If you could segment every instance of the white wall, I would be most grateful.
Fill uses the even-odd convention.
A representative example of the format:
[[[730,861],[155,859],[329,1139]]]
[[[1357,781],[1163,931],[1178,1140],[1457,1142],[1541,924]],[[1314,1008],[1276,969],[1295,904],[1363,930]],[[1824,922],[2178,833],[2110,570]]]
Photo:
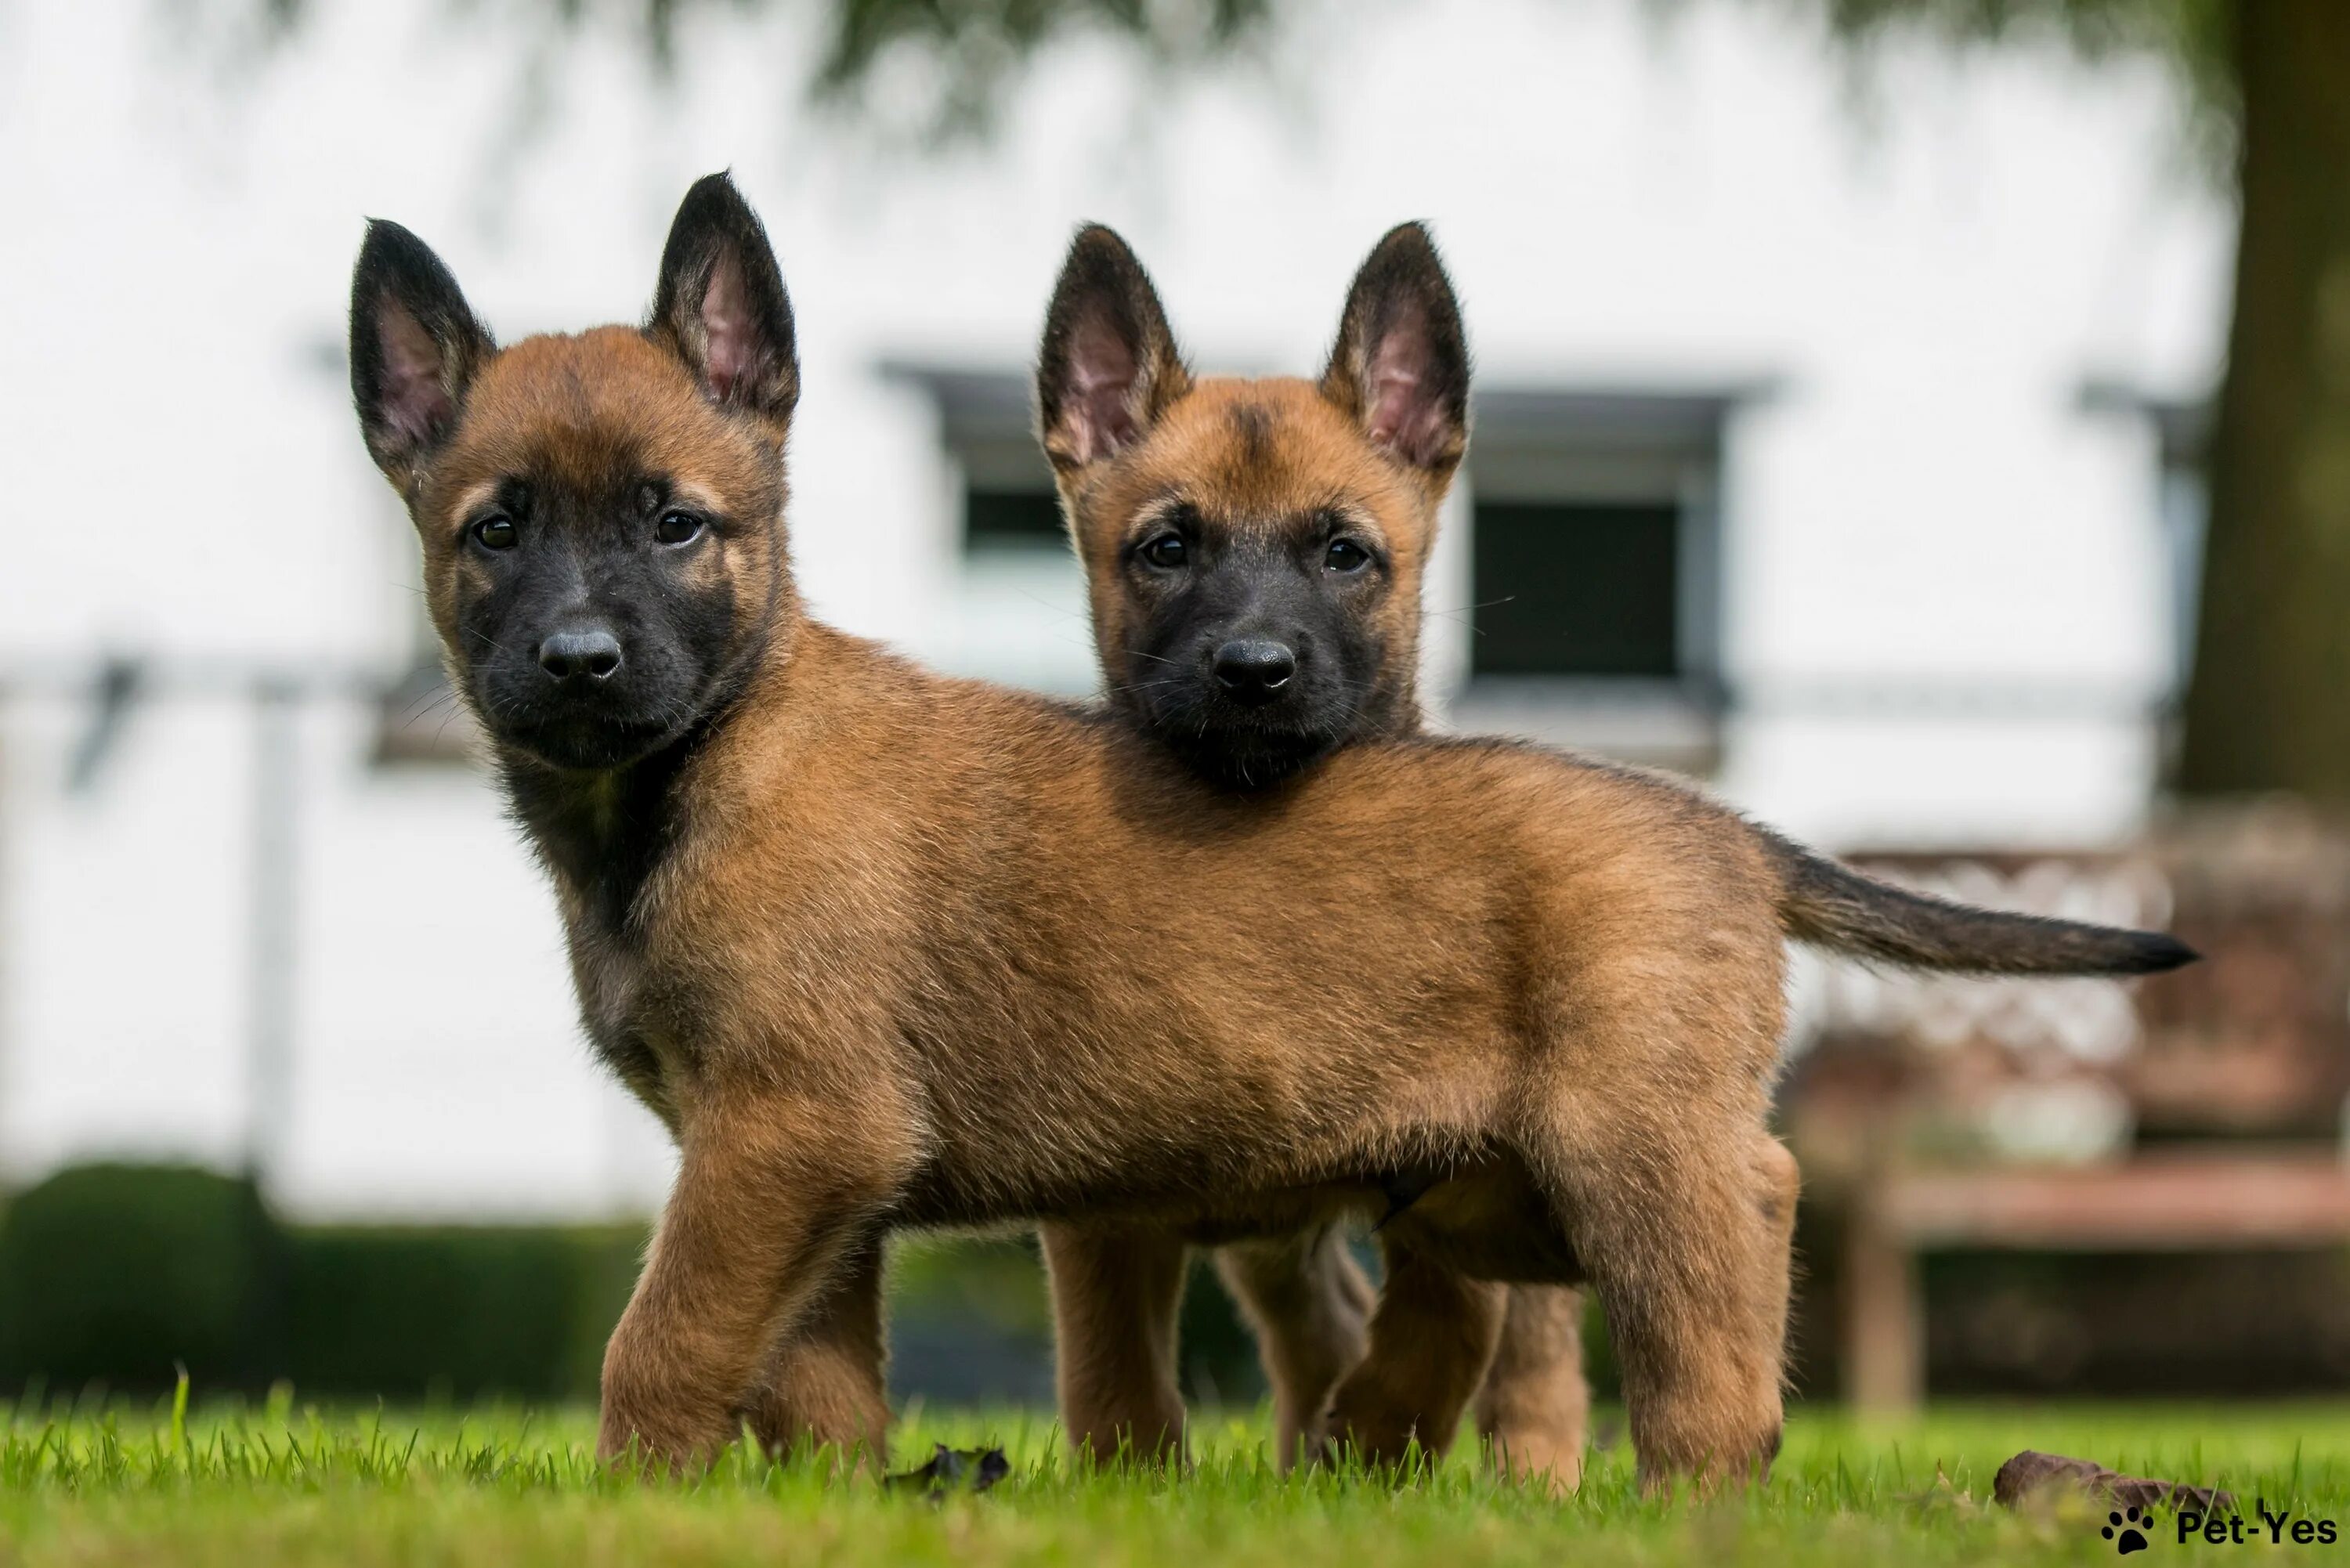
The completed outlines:
[[[1465,300],[1482,374],[1492,384],[1775,381],[1780,390],[1734,422],[1724,469],[1726,672],[1754,701],[1730,722],[1721,787],[1766,815],[1833,843],[2103,839],[2128,831],[2152,786],[2148,702],[2168,658],[2149,438],[2075,406],[2092,374],[2193,394],[2215,365],[2227,260],[2227,215],[2179,170],[2168,99],[2152,70],[1916,55],[1884,63],[1876,119],[1855,112],[1843,68],[1760,6],[1701,5],[1661,28],[1632,0],[1309,7],[1265,71],[1172,89],[1090,44],[1049,56],[993,145],[923,162],[796,107],[806,52],[792,24],[702,23],[667,88],[604,44],[561,56],[535,133],[513,39],[442,7],[333,7],[284,56],[228,65],[167,34],[147,0],[0,9],[0,675],[35,676],[0,704],[0,1166],[22,1175],[94,1149],[234,1158],[241,1135],[251,734],[234,701],[173,697],[138,708],[91,793],[69,797],[61,782],[87,711],[46,691],[109,650],[148,654],[165,677],[222,661],[395,670],[417,632],[405,527],[355,438],[337,350],[361,215],[396,216],[437,244],[502,336],[637,314],[672,205],[691,176],[729,164],[770,223],[799,309],[806,396],[793,452],[801,575],[825,614],[934,656],[973,657],[943,461],[921,396],[879,373],[885,358],[1017,369],[1074,223],[1115,223],[1149,262],[1193,355],[1207,367],[1305,369],[1318,362],[1353,264],[1400,216],[1432,219]],[[640,1203],[660,1189],[666,1158],[650,1121],[600,1081],[577,1036],[550,902],[486,787],[470,774],[370,768],[364,711],[323,701],[302,724],[296,1113],[284,1193],[309,1210],[587,1211]]]

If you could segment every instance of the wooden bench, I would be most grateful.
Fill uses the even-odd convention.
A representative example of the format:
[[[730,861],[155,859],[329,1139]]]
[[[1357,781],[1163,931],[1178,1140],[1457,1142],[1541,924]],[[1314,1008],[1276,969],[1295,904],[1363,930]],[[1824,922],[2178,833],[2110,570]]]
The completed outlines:
[[[2109,1167],[1884,1170],[1854,1195],[1847,1241],[1844,1359],[1849,1399],[1864,1410],[1897,1413],[1916,1409],[1924,1393],[1924,1307],[1918,1282],[1918,1256],[1928,1251],[1955,1248],[2071,1252],[2314,1249],[2350,1241],[2350,1167],[2336,1150],[2251,1152],[2240,1149],[2144,1156]]]

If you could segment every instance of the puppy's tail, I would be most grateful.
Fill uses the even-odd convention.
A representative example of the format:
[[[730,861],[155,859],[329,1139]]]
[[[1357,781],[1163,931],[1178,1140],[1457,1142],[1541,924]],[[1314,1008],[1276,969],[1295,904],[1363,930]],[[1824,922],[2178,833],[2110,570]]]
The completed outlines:
[[[1765,830],[1756,830],[1781,878],[1780,914],[1784,929],[1794,940],[1897,966],[1961,973],[2032,976],[2127,976],[2164,972],[2197,960],[2196,950],[2168,934],[1980,909],[1884,883]]]

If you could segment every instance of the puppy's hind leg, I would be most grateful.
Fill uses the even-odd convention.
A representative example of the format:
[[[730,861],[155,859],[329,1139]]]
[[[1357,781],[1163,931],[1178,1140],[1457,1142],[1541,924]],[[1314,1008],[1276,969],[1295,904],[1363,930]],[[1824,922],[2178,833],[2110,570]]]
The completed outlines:
[[[1497,1348],[1475,1407],[1479,1433],[1492,1447],[1495,1464],[1515,1480],[1540,1482],[1560,1496],[1574,1492],[1579,1485],[1587,1433],[1589,1397],[1582,1346],[1583,1296],[1568,1286],[1512,1286]]]
[[[1217,1251],[1218,1271],[1256,1336],[1275,1406],[1276,1463],[1284,1471],[1321,1449],[1333,1391],[1363,1360],[1370,1345],[1368,1326],[1377,1299],[1337,1226],[1315,1226],[1282,1238],[1230,1244]]]
[[[1801,1172],[1793,1154],[1776,1138],[1766,1134],[1760,1137],[1754,1152],[1755,1177],[1761,1192],[1758,1200],[1767,1219],[1792,1245],[1800,1198]]]
[[[1340,1386],[1332,1405],[1329,1437],[1332,1447],[1350,1449],[1367,1464],[1385,1469],[1401,1467],[1415,1438],[1424,1461],[1440,1459],[1451,1448],[1462,1416],[1492,1359],[1507,1296],[1503,1287],[1466,1278],[1397,1240],[1386,1248],[1388,1270],[1371,1326],[1369,1354]]]

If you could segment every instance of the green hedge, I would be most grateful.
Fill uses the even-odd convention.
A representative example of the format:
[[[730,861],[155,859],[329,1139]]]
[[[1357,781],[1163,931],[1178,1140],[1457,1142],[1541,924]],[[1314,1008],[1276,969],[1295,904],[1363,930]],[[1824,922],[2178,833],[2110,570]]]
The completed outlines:
[[[283,1372],[304,1392],[467,1398],[494,1395],[532,1398],[594,1398],[605,1344],[633,1284],[645,1237],[638,1227],[383,1227],[292,1228],[286,1272]]]
[[[169,1387],[182,1366],[202,1387],[256,1390],[286,1377],[306,1393],[332,1397],[592,1398],[604,1343],[633,1284],[645,1236],[640,1227],[304,1227],[276,1223],[250,1181],[189,1168],[96,1165],[66,1169],[11,1201],[0,1224],[0,1389],[151,1391]]]
[[[250,1182],[196,1168],[97,1165],[67,1169],[15,1199],[0,1215],[0,1397],[36,1385],[68,1395],[96,1385],[124,1393],[167,1389],[182,1366],[200,1388],[258,1391],[285,1377],[307,1397],[593,1399],[605,1343],[635,1281],[645,1237],[639,1226],[305,1226],[276,1223]],[[889,1307],[902,1355],[893,1380],[900,1396],[986,1389],[991,1397],[1050,1397],[1050,1325],[1043,1268],[1031,1238],[947,1241],[903,1248],[892,1262]],[[1182,1379],[1192,1397],[1246,1402],[1263,1392],[1253,1343],[1201,1258],[1182,1302]],[[1613,1366],[1595,1313],[1588,1356],[1598,1386],[1613,1390]]]
[[[195,1168],[94,1165],[67,1169],[12,1200],[0,1228],[0,1389],[43,1382],[63,1393],[94,1383],[131,1389],[169,1386],[179,1366],[205,1385],[247,1386],[266,1378],[279,1336],[283,1240],[251,1184]]]

